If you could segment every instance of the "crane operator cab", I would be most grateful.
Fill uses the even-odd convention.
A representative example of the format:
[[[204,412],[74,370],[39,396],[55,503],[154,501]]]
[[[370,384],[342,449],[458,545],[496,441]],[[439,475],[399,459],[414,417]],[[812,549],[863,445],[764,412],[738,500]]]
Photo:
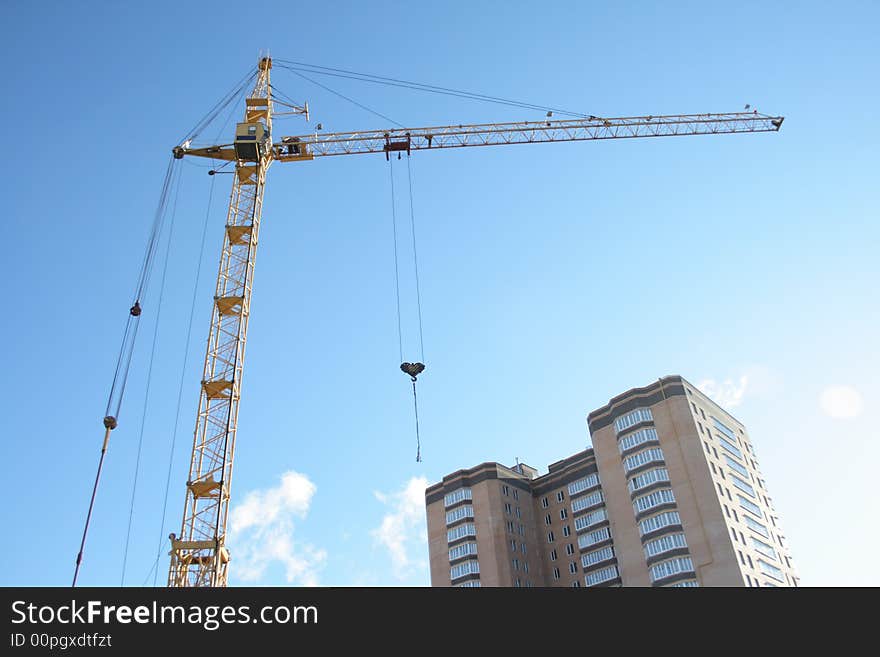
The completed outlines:
[[[258,161],[271,150],[271,142],[269,130],[267,126],[260,122],[255,122],[251,123],[237,123],[234,145],[235,152],[238,159],[248,161]]]

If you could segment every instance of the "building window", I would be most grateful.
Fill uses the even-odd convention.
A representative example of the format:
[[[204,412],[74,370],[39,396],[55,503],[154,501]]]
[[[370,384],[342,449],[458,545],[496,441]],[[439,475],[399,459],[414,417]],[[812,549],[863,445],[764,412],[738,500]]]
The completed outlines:
[[[502,493],[504,496],[508,496],[510,491],[509,486],[507,485],[502,485]]]
[[[585,584],[588,586],[594,586],[601,583],[615,579],[619,576],[616,564],[590,573],[585,576]]]
[[[450,578],[453,580],[466,575],[473,574],[477,574],[480,572],[479,567],[479,562],[475,560],[468,560],[452,567],[450,571]]]
[[[517,543],[515,539],[511,539],[510,543],[511,547],[511,549],[514,553],[516,551]]]
[[[747,469],[737,461],[726,454],[725,453],[724,457],[728,466],[735,471],[743,476],[751,478],[751,475]]]
[[[623,464],[624,470],[628,473],[641,466],[653,462],[662,462],[664,457],[661,448],[650,448],[632,455],[623,460]]]
[[[758,559],[759,568],[761,572],[779,581],[784,581],[784,575],[782,571],[778,568],[760,559]]]
[[[763,519],[763,515],[760,508],[755,504],[751,501],[741,495],[737,495],[740,507],[752,513],[758,517]]]
[[[653,557],[663,553],[678,549],[686,549],[687,545],[684,534],[680,533],[676,533],[660,537],[648,542],[644,546],[644,551],[647,558]]]
[[[569,555],[573,555],[575,551],[573,544],[570,543],[566,545],[566,554]]]
[[[562,508],[560,511],[560,520],[564,520],[568,518],[568,512],[566,508]]]
[[[725,439],[721,436],[716,434],[716,438],[718,439],[720,444],[725,450],[741,459],[744,459],[742,452],[733,444]]]
[[[745,524],[752,530],[760,534],[766,538],[769,538],[769,532],[766,526],[745,514],[743,519]]]
[[[519,569],[519,560],[515,558],[512,561],[512,566],[515,571],[518,571]]]
[[[557,554],[557,550],[555,548],[551,551],[550,556],[550,560],[553,561],[557,560],[558,556]]]
[[[579,580],[575,580],[571,585],[572,588],[580,588],[581,585]]]
[[[598,485],[599,484],[598,475],[594,473],[586,477],[578,480],[569,484],[568,489],[569,495],[572,496]],[[562,501],[559,497],[557,501]]]
[[[734,519],[738,522],[739,520],[738,515],[736,511],[737,510],[732,510],[733,515]]]
[[[664,468],[657,468],[638,474],[629,481],[628,488],[631,493],[648,486],[659,481],[669,482],[669,472]]]
[[[569,568],[570,574],[576,574],[577,572],[577,566],[576,562],[570,562]]]
[[[732,537],[733,541],[736,542],[738,541],[736,530],[732,527],[731,526],[730,530]]]
[[[554,531],[550,531],[547,536],[549,544],[555,541]]]
[[[728,505],[723,505],[724,511],[728,518],[732,517],[731,516],[729,509],[727,506]]]
[[[730,475],[734,486],[752,497],[756,497],[756,494],[752,486],[735,475]]]
[[[474,518],[474,512],[473,508],[470,504],[466,504],[446,513],[446,524],[448,525],[464,518]]]
[[[652,508],[666,504],[674,503],[675,499],[672,490],[668,489],[659,489],[641,497],[636,498],[633,502],[633,509],[636,514],[642,513]]]
[[[641,422],[649,421],[653,421],[653,416],[651,410],[648,408],[640,408],[620,417],[615,420],[615,427],[618,434],[630,427]]]
[[[609,539],[611,536],[609,527],[604,527],[589,533],[579,536],[578,541],[578,546],[582,549]]]
[[[458,587],[481,587],[481,582],[478,580],[469,580],[456,585]]]
[[[513,533],[514,533],[515,529],[514,528],[514,523],[511,521],[507,521],[507,528],[508,532]]]
[[[477,555],[477,544],[474,542],[466,542],[449,549],[449,560],[452,561],[468,555]]]
[[[460,488],[445,495],[444,502],[445,507],[448,507],[462,500],[472,500],[472,493],[470,488]]]
[[[713,473],[713,474],[717,474],[717,472],[714,463],[710,461],[710,466]]]
[[[519,524],[518,527],[518,534],[522,536],[524,536],[525,532],[525,528],[523,524]]]
[[[570,536],[571,532],[570,527],[569,525],[565,525],[563,528],[563,536],[566,537]]]
[[[697,408],[693,402],[691,402],[691,404],[693,411],[694,415],[698,414],[697,413]]]
[[[560,572],[558,567],[553,568],[553,576],[555,580],[559,580],[560,578]]]
[[[515,510],[516,517],[519,519],[521,519],[521,511],[520,507],[517,506]]]
[[[671,585],[671,587],[699,587],[699,583],[695,580],[682,580],[684,581],[677,582]]]
[[[565,498],[564,491],[558,491],[557,494],[556,498],[559,503],[563,502]]]
[[[778,559],[775,549],[770,545],[756,538],[751,537],[751,543],[755,550],[766,556],[776,560]]]
[[[514,586],[517,588],[521,587],[521,581],[518,577],[515,581],[515,582]]]
[[[512,512],[512,508],[510,503],[505,503],[504,508],[506,513],[510,514]]]
[[[706,420],[706,416],[702,408],[700,408],[700,412],[703,419]]]
[[[475,523],[467,522],[450,529],[447,533],[447,540],[450,542],[466,536],[476,536]]]
[[[655,428],[651,427],[648,427],[638,430],[619,439],[618,444],[618,448],[621,453],[638,445],[653,441],[659,441],[658,436]]]
[[[512,495],[514,499],[514,500],[518,500],[518,490],[513,488]]]
[[[711,456],[711,451],[709,445],[704,440],[704,445],[706,453],[710,456]]]
[[[743,554],[742,551],[739,550],[737,551],[742,565],[746,565],[746,562]]]
[[[681,521],[679,514],[674,511],[667,511],[643,520],[639,524],[640,532],[642,536],[667,526],[680,525]]]
[[[754,565],[753,563],[750,555],[747,555],[746,554],[749,565],[750,568],[754,569]]]
[[[547,525],[551,525],[552,521],[551,515],[550,514],[546,514],[545,517],[545,524]]]
[[[701,435],[705,433],[703,426],[700,422],[696,423],[698,424],[699,431]]]
[[[607,519],[607,510],[603,507],[595,511],[575,519],[575,527],[576,531],[581,531]]]
[[[717,450],[713,447],[712,446],[712,450],[714,455],[717,460],[719,457]]]
[[[614,552],[612,546],[608,546],[598,550],[584,554],[581,559],[583,568],[586,568],[590,566],[610,559],[614,557]]]
[[[677,557],[652,566],[651,571],[652,580],[655,581],[684,572],[694,572],[692,560],[688,557]]]
[[[548,508],[549,504],[549,502],[547,497],[543,497],[542,500],[542,507],[544,508]]]
[[[526,544],[525,543],[521,543],[520,548],[521,546],[521,552],[522,554],[526,554],[527,552]]]
[[[571,503],[572,512],[576,512],[600,503],[604,501],[604,496],[601,490],[599,490],[586,496],[573,499]]]
[[[716,429],[722,433],[734,442],[738,441],[736,435],[732,429],[731,429],[719,420],[713,416],[711,418]]]

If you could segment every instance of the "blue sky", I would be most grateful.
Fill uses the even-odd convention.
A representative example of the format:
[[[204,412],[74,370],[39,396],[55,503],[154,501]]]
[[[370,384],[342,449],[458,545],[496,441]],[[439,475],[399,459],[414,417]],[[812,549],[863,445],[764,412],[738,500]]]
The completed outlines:
[[[878,406],[877,202],[878,6],[875,2],[819,3],[553,3],[263,3],[258,10],[231,3],[3,3],[4,122],[9,146],[2,167],[7,209],[7,374],[2,380],[2,542],[3,585],[67,585],[72,573],[102,436],[101,420],[124,322],[170,149],[268,49],[274,57],[372,73],[601,115],[722,112],[752,107],[787,118],[780,133],[474,149],[414,154],[412,164],[427,368],[419,387],[423,463],[416,463],[410,385],[398,367],[388,164],[378,154],[273,166],[267,188],[253,302],[233,490],[235,538],[231,584],[428,585],[422,490],[448,472],[489,460],[545,466],[587,446],[586,414],[627,389],[676,373],[706,388],[748,426],[804,585],[877,585],[874,472],[880,449],[873,412]],[[133,514],[125,585],[151,584],[157,555],[160,585],[167,573],[167,533],[178,530],[229,179],[206,176],[205,162],[183,162]],[[160,260],[145,310],[124,408],[108,454],[80,582],[86,585],[119,585],[161,274]],[[538,119],[538,112],[331,78],[319,81],[407,126]],[[278,68],[272,83],[312,109],[310,125],[299,117],[276,122],[276,134],[384,128],[387,122]],[[215,184],[185,374],[166,519],[162,510],[192,296],[212,179]],[[404,356],[418,359],[412,273],[401,228]],[[397,165],[398,217],[408,221],[405,167]],[[205,132],[230,141],[219,122]]]

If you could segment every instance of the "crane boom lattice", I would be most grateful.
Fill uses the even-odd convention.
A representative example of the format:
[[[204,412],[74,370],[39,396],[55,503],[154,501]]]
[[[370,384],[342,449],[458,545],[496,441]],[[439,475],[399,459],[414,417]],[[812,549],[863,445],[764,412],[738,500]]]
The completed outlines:
[[[171,536],[171,555],[168,584],[175,587],[226,586],[229,556],[226,544],[226,529],[229,507],[240,395],[256,252],[258,241],[266,172],[273,159],[269,148],[260,148],[271,133],[271,97],[269,79],[271,59],[261,60],[255,88],[246,102],[244,136],[248,138],[248,127],[253,127],[253,154],[241,152],[244,158],[237,160],[215,293],[188,479],[181,534]]]

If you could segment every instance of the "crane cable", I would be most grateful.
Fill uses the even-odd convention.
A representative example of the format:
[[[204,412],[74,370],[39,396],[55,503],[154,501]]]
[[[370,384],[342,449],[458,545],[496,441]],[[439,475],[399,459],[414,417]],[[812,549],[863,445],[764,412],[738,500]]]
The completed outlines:
[[[174,230],[177,205],[180,193],[182,169],[177,168],[177,181],[173,184],[174,192],[174,200],[169,225],[168,234],[158,298],[156,308],[156,317],[153,334],[140,426],[134,476],[133,475],[128,524],[124,548],[120,586],[124,586],[131,532],[133,521],[136,493],[139,475],[142,448],[150,395],[152,378],[158,338],[162,307]]]
[[[135,288],[134,301],[127,317],[121,345],[109,393],[103,421],[105,432],[96,475],[92,490],[79,551],[76,557],[72,588],[76,585],[83,558],[85,545],[100,479],[111,433],[117,426],[128,377],[142,309],[140,303],[148,289],[157,247],[164,223],[169,199],[176,171],[175,161],[172,157],[168,163],[156,211]]]
[[[412,181],[411,169],[408,156],[409,187],[413,254],[415,271],[416,291],[420,348],[422,362],[411,363],[403,360],[399,265],[396,218],[393,166],[393,159],[389,158],[389,168],[391,184],[392,222],[394,236],[395,280],[398,332],[400,363],[400,370],[410,376],[413,390],[415,425],[417,448],[416,462],[421,462],[420,437],[416,386],[417,376],[425,370],[422,321],[418,271],[418,262],[416,246]]]

